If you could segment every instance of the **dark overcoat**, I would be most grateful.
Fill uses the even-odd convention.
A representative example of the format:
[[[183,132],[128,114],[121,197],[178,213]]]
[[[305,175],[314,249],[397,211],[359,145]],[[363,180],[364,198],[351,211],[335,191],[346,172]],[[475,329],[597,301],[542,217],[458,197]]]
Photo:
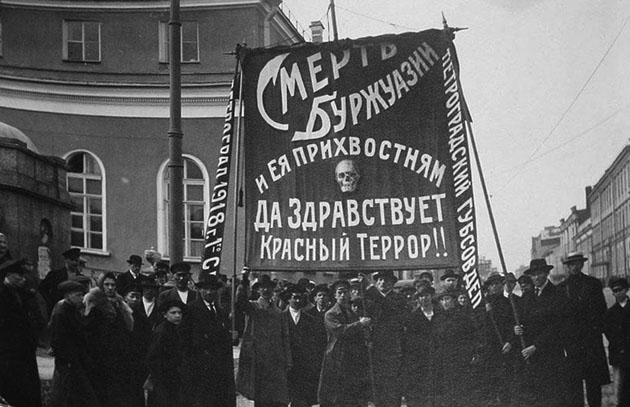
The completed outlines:
[[[87,338],[85,332],[85,326],[81,319],[80,311],[74,306],[63,300],[55,309],[51,317],[51,344],[55,357],[55,369],[52,386],[51,397],[51,407],[76,407],[91,406],[98,407],[99,405],[94,386],[96,368],[92,359],[89,354]]]
[[[184,353],[182,367],[184,387],[184,405],[192,407],[234,407],[236,403],[236,396],[234,378],[234,367],[230,327],[227,314],[219,307],[215,307],[215,312],[210,311],[201,297],[197,296],[195,300],[188,305],[181,327],[181,333],[184,346]]]
[[[600,281],[594,277],[588,276],[580,272],[576,275],[571,275],[557,286],[560,292],[565,293],[568,299],[568,306],[569,326],[567,332],[567,347],[568,361],[571,367],[571,371],[578,375],[579,379],[585,379],[601,385],[610,383],[610,379],[603,342],[603,332],[604,316],[607,306]]]
[[[116,288],[118,293],[121,294],[123,289],[131,285],[138,285],[142,282],[143,276],[142,274],[138,273],[135,278],[131,272],[128,269],[127,271],[118,275],[116,279]]]
[[[248,300],[246,285],[241,284],[237,293],[237,311],[245,313],[246,319],[239,358],[236,388],[238,393],[251,400],[262,403],[289,403],[287,373],[291,359],[288,334],[281,320],[281,311],[273,304],[268,302],[261,297],[255,301]]]
[[[405,296],[392,290],[385,295],[381,294],[375,287],[370,287],[364,295],[370,305],[366,305],[368,309],[367,315],[373,319],[371,338],[372,343],[373,365],[375,380],[375,402],[376,406],[398,405],[401,401],[402,391],[400,374],[403,360],[402,343],[404,339],[404,323],[408,315],[407,303]]]
[[[176,325],[165,320],[154,330],[147,352],[146,361],[146,365],[151,376],[151,381],[153,385],[153,389],[150,393],[148,401],[148,407],[176,407],[183,406],[183,384],[182,375],[183,343],[181,339],[180,333]]]
[[[38,315],[33,298],[29,298],[27,293],[8,287],[0,281],[0,396],[4,397],[10,404],[19,407],[41,407],[40,392],[40,383],[36,359],[38,324],[35,319]]]
[[[366,344],[366,331],[359,321],[359,317],[350,310],[337,303],[325,313],[325,325],[328,336],[328,341],[323,361],[318,392],[318,399],[320,404],[333,405],[365,405],[371,397],[371,387],[369,373],[368,352]]]
[[[406,333],[403,345],[403,372],[402,376],[403,386],[403,394],[411,405],[424,405],[423,401],[428,405],[434,397],[437,384],[436,377],[438,364],[435,325],[436,317],[440,319],[439,315],[442,311],[435,305],[433,309],[434,316],[429,320],[420,307],[413,311],[405,321]]]
[[[317,342],[318,338],[317,334],[319,321],[307,312],[301,312],[300,317],[296,325],[291,315],[288,307],[287,309],[281,312],[284,329],[288,334],[291,354],[291,366],[288,372],[288,383],[290,399],[303,401],[310,405],[317,404],[317,393],[322,356],[323,355],[321,346]]]
[[[607,311],[604,318],[604,332],[608,341],[608,356],[610,365],[624,368],[625,369],[630,369],[630,310],[629,301],[624,308],[618,303],[614,303]]]
[[[47,309],[48,315],[50,315],[55,305],[63,298],[63,294],[57,288],[60,283],[68,280],[69,276],[66,266],[62,268],[51,270],[40,283],[38,288],[47,305]]]

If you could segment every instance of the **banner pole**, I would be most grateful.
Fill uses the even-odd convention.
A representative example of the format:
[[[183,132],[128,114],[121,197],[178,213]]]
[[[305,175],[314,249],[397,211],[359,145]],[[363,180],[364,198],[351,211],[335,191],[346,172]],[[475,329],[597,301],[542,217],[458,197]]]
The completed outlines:
[[[504,275],[507,275],[507,269],[495,221],[484,176],[481,165],[477,148],[470,121],[465,121],[468,134],[474,154],[479,175],[490,220],[496,245],[500,260],[502,269]],[[512,293],[508,295],[516,325],[520,325],[520,319]],[[521,334],[519,337],[523,350],[526,346],[524,338]]]
[[[369,373],[371,388],[371,393],[373,402],[376,402],[376,389],[374,369],[373,351],[372,332],[372,327],[370,326],[364,329],[364,334],[368,353]],[[361,299],[362,311],[362,316],[365,317],[366,315],[365,298],[363,280],[362,278],[359,282],[359,287]],[[367,276],[363,277],[367,279]]]
[[[236,58],[235,81],[237,77],[239,81],[239,111],[236,125],[235,156],[236,160],[235,167],[234,192],[233,219],[233,272],[232,281],[231,304],[231,310],[232,318],[231,322],[232,338],[233,344],[238,344],[238,332],[236,328],[236,294],[237,266],[236,262],[237,254],[238,222],[238,213],[241,160],[241,124],[243,109],[243,100],[242,96],[243,86],[242,74],[240,70],[240,51],[241,45],[237,43],[236,52]]]

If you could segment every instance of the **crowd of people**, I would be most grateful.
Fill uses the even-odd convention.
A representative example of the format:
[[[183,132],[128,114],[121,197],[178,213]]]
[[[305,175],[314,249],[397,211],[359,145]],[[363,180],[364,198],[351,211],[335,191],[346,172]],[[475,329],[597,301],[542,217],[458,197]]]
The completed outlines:
[[[618,406],[629,406],[630,312],[628,307],[628,279],[615,277],[608,282],[616,301],[608,310],[600,281],[581,272],[586,258],[580,253],[571,253],[565,260],[568,277],[557,285],[548,280],[551,267],[542,259],[535,259],[517,280],[513,274],[490,273],[483,283],[484,305],[473,309],[461,284],[463,278],[454,270],[446,270],[435,283],[432,272],[422,273],[409,288],[398,291],[394,272],[356,273],[356,278],[317,285],[305,278],[294,282],[278,281],[260,272],[255,280],[247,269],[234,284],[225,276],[201,272],[193,282],[189,263],[155,263],[151,274],[141,273],[142,257],[131,254],[125,273],[102,273],[95,279],[82,273],[80,249],[64,251],[65,268],[52,271],[40,282],[31,283],[26,262],[11,259],[4,234],[0,238],[0,396],[14,407],[42,406],[35,351],[45,341],[55,359],[50,406],[141,407],[166,406],[235,407],[237,393],[253,401],[256,407],[303,406],[339,407],[378,406],[501,406],[584,406],[585,395],[590,407],[601,406],[602,386],[610,381],[602,333],[609,340],[608,359],[613,369]],[[236,375],[232,348],[241,341]],[[520,296],[512,291],[518,284]]]

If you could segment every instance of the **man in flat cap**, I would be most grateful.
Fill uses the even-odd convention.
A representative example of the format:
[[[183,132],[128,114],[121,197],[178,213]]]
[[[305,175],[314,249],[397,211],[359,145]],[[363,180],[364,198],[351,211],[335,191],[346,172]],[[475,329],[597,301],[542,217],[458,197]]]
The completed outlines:
[[[165,301],[172,300],[178,300],[185,304],[188,304],[196,300],[197,292],[190,290],[188,284],[190,280],[191,272],[190,273],[191,268],[190,264],[183,262],[179,262],[171,265],[170,269],[175,283],[175,286],[167,290],[162,291],[159,296],[158,303],[159,304]]]
[[[139,286],[141,281],[144,276],[140,272],[141,267],[143,263],[142,258],[138,255],[132,254],[127,261],[129,265],[128,270],[118,276],[116,282],[117,288],[117,292],[122,295],[121,290],[132,285]]]
[[[527,307],[522,307],[521,320],[522,325],[514,327],[514,334],[524,337],[526,347],[521,350],[522,359],[525,363],[520,364],[519,374],[521,378],[517,396],[522,405],[543,405],[551,407],[566,407],[567,375],[567,364],[565,354],[568,312],[566,296],[548,279],[549,273],[553,266],[547,264],[545,259],[531,259],[529,267],[523,273],[531,277],[535,287],[533,300],[527,303]]]
[[[583,406],[584,395],[583,382],[586,386],[586,394],[589,407],[597,407],[601,406],[602,391],[600,386],[610,383],[610,379],[602,337],[604,318],[607,307],[601,283],[597,278],[586,275],[582,271],[584,264],[588,259],[579,252],[571,252],[562,260],[568,272],[568,278],[559,284],[557,288],[567,296],[569,309],[569,324],[567,350],[570,373],[568,378],[570,386],[569,393],[572,398],[566,406]]]
[[[48,273],[39,285],[39,290],[47,305],[48,309],[48,315],[50,315],[56,303],[60,301],[64,296],[58,290],[59,284],[74,276],[82,275],[80,265],[81,252],[79,248],[72,248],[63,252],[62,254],[64,258],[64,267],[52,270]]]
[[[26,282],[24,269],[20,260],[10,260],[0,265],[0,393],[10,405],[21,407],[41,407],[40,392],[40,382],[36,359],[38,329],[44,324],[34,321],[37,311],[32,298],[28,298],[23,288]]]
[[[59,284],[58,289],[65,297],[56,308],[51,321],[52,333],[51,344],[55,357],[55,368],[51,391],[51,405],[58,406],[79,407],[89,405],[98,406],[98,401],[93,385],[95,366],[90,356],[84,323],[81,319],[79,310],[82,306],[84,296],[87,290],[84,285],[76,281],[69,280]]]
[[[440,278],[442,286],[442,290],[450,291],[459,289],[459,280],[460,276],[456,272],[455,270],[451,269],[447,269],[441,276]]]
[[[625,276],[613,276],[610,280],[609,285],[615,298],[615,302],[607,311],[604,318],[604,332],[609,343],[608,348],[608,356],[609,362],[613,369],[616,406],[626,406],[630,405],[630,299],[627,294],[630,286]]]
[[[199,295],[187,304],[187,312],[184,317],[181,326],[181,334],[184,347],[184,353],[182,367],[184,388],[183,393],[184,401],[182,406],[203,407],[236,407],[236,398],[231,334],[228,316],[230,311],[222,309],[219,299],[219,291],[223,286],[222,281],[215,275],[202,270],[195,285],[199,291]]]

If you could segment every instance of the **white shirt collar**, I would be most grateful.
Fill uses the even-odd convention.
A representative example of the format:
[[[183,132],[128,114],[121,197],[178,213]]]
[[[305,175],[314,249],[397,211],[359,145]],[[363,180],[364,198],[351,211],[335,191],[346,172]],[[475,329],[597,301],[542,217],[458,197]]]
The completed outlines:
[[[188,291],[181,291],[178,289],[176,290],[180,298],[185,305],[187,303]]]
[[[301,310],[294,310],[293,308],[289,307],[288,307],[290,314],[295,324],[297,325],[298,322],[301,314]]]
[[[144,307],[145,313],[148,315],[150,315],[153,309],[155,304],[155,300],[151,301],[146,300],[143,296],[142,298],[142,300]]]
[[[540,296],[545,287],[548,285],[549,281],[548,278],[540,288],[539,286],[538,295],[539,296]]]

